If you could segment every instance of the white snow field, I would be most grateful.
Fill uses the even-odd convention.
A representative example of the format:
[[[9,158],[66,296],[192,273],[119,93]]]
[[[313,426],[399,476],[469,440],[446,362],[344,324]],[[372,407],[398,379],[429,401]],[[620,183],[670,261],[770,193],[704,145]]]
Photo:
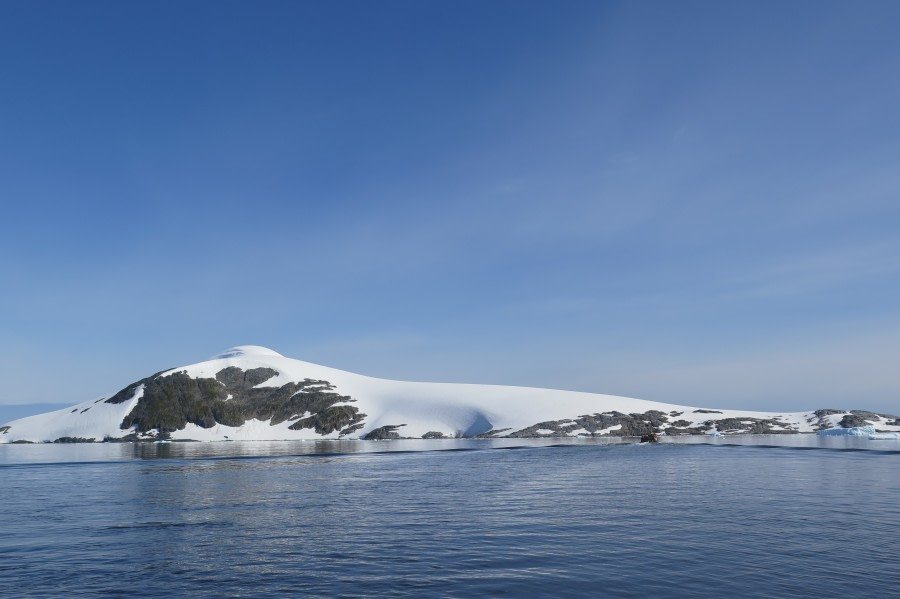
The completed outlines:
[[[167,371],[157,376],[183,372],[194,378],[213,378],[224,368],[235,366],[242,369],[269,368],[279,373],[255,387],[277,387],[306,379],[323,380],[333,384],[335,392],[355,399],[351,405],[366,415],[362,426],[344,438],[360,438],[380,427],[402,425],[396,432],[401,436],[418,438],[430,432],[438,432],[447,437],[475,436],[495,431],[492,436],[502,436],[538,425],[532,435],[578,436],[592,434],[573,423],[580,416],[616,412],[631,414],[657,410],[667,415],[668,421],[663,430],[678,420],[680,429],[698,427],[709,421],[731,420],[725,431],[718,425],[707,432],[731,433],[746,432],[756,419],[774,420],[773,430],[791,432],[811,432],[823,426],[837,427],[845,412],[831,413],[821,418],[812,412],[780,413],[733,410],[714,410],[601,394],[512,386],[394,381],[369,377],[285,357],[275,351],[257,346],[239,346],[205,361]],[[120,438],[135,431],[121,428],[122,421],[141,400],[144,386],[138,386],[130,400],[117,404],[105,403],[104,398],[91,400],[66,409],[15,420],[0,427],[0,443],[21,442],[50,442],[63,438],[101,441],[107,438]],[[319,435],[312,427],[292,431],[289,427],[305,414],[298,414],[274,426],[268,421],[248,420],[241,426],[214,425],[208,429],[192,423],[171,434],[171,439],[206,441],[229,440],[277,440],[339,438],[339,431]],[[881,432],[900,431],[892,420],[880,417],[875,423]],[[543,424],[571,419],[570,431],[561,432]],[[617,425],[594,431],[594,435],[611,434],[622,427]]]

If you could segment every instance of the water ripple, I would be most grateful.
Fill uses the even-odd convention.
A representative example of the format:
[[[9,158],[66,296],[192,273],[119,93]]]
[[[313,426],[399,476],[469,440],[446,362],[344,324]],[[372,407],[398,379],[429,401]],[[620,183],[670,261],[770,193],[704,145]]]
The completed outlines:
[[[183,450],[124,460],[65,462],[59,460],[6,467],[1,473],[3,533],[0,537],[0,597],[196,596],[420,597],[424,596],[609,597],[833,596],[890,597],[900,583],[900,569],[893,531],[900,518],[900,462],[892,451],[855,451],[855,447],[821,447],[822,451],[740,444],[661,444],[657,446],[517,442],[501,444],[444,444],[439,451],[416,451],[403,444],[385,444],[377,451],[327,451],[314,454],[283,446],[270,455],[258,448]]]

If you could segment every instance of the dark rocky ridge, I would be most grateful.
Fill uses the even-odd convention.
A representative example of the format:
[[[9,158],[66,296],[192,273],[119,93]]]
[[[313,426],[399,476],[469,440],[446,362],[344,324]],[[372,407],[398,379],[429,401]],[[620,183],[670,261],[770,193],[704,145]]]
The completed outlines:
[[[741,417],[739,418],[725,418],[717,420],[711,420],[703,423],[710,431],[713,427],[718,431],[722,433],[776,434],[795,433],[798,431],[787,427],[784,423],[775,419],[766,419]]]
[[[182,371],[165,376],[155,375],[130,385],[106,401],[110,403],[121,403],[132,398],[140,385],[144,385],[143,394],[134,408],[124,419],[121,426],[124,431],[133,427],[136,433],[146,434],[156,430],[162,438],[190,423],[209,429],[217,424],[236,427],[251,419],[270,421],[274,425],[290,420],[294,421],[288,428],[295,430],[310,428],[321,434],[329,434],[339,430],[342,437],[361,428],[365,416],[355,406],[341,405],[356,401],[351,398],[334,392],[334,387],[326,381],[306,379],[302,382],[288,383],[279,387],[255,387],[277,375],[277,371],[267,368],[258,368],[245,371],[234,366],[219,371],[214,378],[192,378]]]
[[[814,412],[815,416],[822,418],[829,415],[837,414],[841,414],[845,412],[845,410],[836,409],[832,408],[827,408],[823,409],[819,409]]]
[[[158,377],[169,369],[160,371],[146,378],[140,380],[129,385],[115,394],[111,397],[105,400],[105,403],[116,404],[124,403],[132,398],[135,392],[141,385],[145,385]]]
[[[625,414],[617,411],[584,415],[577,418],[542,422],[504,436],[515,438],[569,436],[572,432],[583,429],[592,436],[605,435],[627,437],[637,437],[653,433],[670,435],[689,434],[706,434],[714,429],[724,433],[739,433],[762,434],[791,433],[797,431],[785,428],[785,424],[777,420],[745,417],[741,418],[723,418],[715,420],[707,420],[698,426],[691,427],[692,422],[684,419],[670,421],[670,417],[680,416],[681,412],[674,412],[669,415],[657,410],[651,410],[644,413]],[[695,410],[695,413],[711,414],[720,412],[712,410]],[[606,433],[599,432],[614,427],[619,427]],[[541,430],[553,431],[549,433],[537,433]]]
[[[617,411],[580,416],[575,419],[542,422],[506,435],[514,438],[544,436],[566,436],[573,431],[584,429],[592,435],[596,432],[618,426],[617,430],[608,431],[610,436],[638,436],[653,432],[659,432],[663,424],[669,419],[665,413],[657,410],[652,410],[642,414],[638,413],[626,414]],[[551,430],[553,434],[539,434],[537,430]]]
[[[402,438],[398,432],[395,431],[399,428],[407,425],[405,424],[401,424],[397,425],[388,425],[376,428],[371,431],[361,438],[364,440],[377,440],[400,439]]]
[[[855,414],[849,414],[844,416],[839,423],[840,427],[845,428],[849,428],[865,426],[871,423],[866,419],[859,415]]]
[[[813,413],[818,420],[810,419],[810,423],[816,422],[816,430],[822,430],[830,428],[831,424],[826,417],[833,415],[843,415],[842,419],[838,422],[838,426],[842,428],[849,428],[880,424],[882,419],[887,420],[884,424],[891,426],[900,426],[900,419],[891,414],[879,413],[863,410],[852,410],[848,411],[844,410],[829,408],[817,410]]]

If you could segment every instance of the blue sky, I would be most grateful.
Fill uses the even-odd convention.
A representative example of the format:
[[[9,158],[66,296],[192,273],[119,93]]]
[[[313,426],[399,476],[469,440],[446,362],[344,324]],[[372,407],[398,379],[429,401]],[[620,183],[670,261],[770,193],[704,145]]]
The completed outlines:
[[[515,2],[8,2],[0,4],[0,331],[1,404],[84,401],[166,367],[198,361],[238,344],[260,344],[296,358],[388,378],[529,385],[613,393],[671,402],[753,409],[805,409],[831,406],[900,412],[900,39],[898,2]]]

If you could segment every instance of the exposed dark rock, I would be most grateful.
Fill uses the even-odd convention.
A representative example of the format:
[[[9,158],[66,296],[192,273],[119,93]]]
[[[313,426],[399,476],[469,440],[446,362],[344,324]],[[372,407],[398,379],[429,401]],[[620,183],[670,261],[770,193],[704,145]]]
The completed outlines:
[[[10,429],[10,427],[8,426],[3,426],[1,427],[0,428],[0,434],[6,434]]]
[[[245,422],[238,403],[229,403],[226,399],[228,394],[225,386],[214,379],[195,379],[182,372],[162,377],[146,381],[143,395],[134,408],[124,419],[121,425],[122,430],[134,427],[137,432],[145,432],[156,429],[162,432],[170,432],[182,429],[189,422],[208,429],[218,423],[236,427]]]
[[[140,442],[152,442],[157,440],[156,435],[145,434],[131,433],[122,437],[117,437],[105,436],[102,442],[105,443],[117,443]]]
[[[697,409],[693,411],[693,413],[712,414],[720,414],[724,413],[722,411],[705,409]]]
[[[53,441],[53,443],[93,443],[96,441],[92,438],[72,437],[67,436],[61,437]]]
[[[877,413],[865,410],[850,410],[848,414],[846,410],[828,409],[815,410],[814,414],[820,419],[816,430],[821,430],[831,428],[831,424],[825,417],[837,414],[844,414],[838,425],[843,428],[851,428],[877,424],[881,424],[881,419],[890,420],[886,424],[900,426],[900,418],[891,414]]]
[[[34,442],[26,440],[14,440],[16,441],[12,441],[11,444],[33,444]]]
[[[849,428],[866,426],[872,424],[862,416],[854,413],[845,415],[838,425],[843,428]],[[876,420],[878,419],[876,415]]]
[[[828,429],[832,427],[832,423],[827,417],[836,414],[844,414],[845,410],[831,409],[819,409],[812,413],[819,419],[815,428],[816,431]],[[815,420],[811,420],[809,422],[811,423]]]
[[[762,419],[756,418],[742,417],[740,418],[725,418],[717,420],[710,420],[703,423],[711,428],[714,426],[719,432],[726,433],[772,434],[793,433],[798,431],[791,429],[784,430],[785,424],[779,420],[773,419]]]
[[[668,422],[668,417],[662,412],[658,410],[651,410],[641,414],[632,413],[631,416],[637,418],[642,419],[649,423],[655,427],[659,427]]]
[[[345,428],[343,428],[339,434],[340,437],[343,437],[353,433],[361,429],[365,426],[364,422],[360,421]],[[361,413],[359,417],[363,418],[367,415]]]
[[[342,429],[347,423],[355,421],[358,411],[355,407],[342,405],[324,408],[323,410],[315,413],[311,416],[298,420],[288,428],[292,430],[298,430],[306,428],[314,428],[318,434],[329,434],[335,431]],[[348,434],[342,431],[341,436]]]
[[[502,428],[500,429],[492,429],[482,433],[469,437],[470,438],[482,439],[489,438],[495,438],[502,433],[511,430],[510,428]]]
[[[875,421],[884,418],[891,419],[896,417],[892,415],[881,414],[863,410],[852,410],[849,412],[853,415],[856,415],[867,420]]]
[[[680,416],[685,412],[681,411],[682,412],[677,411],[671,411],[669,414],[670,417],[676,417]]]
[[[387,425],[374,429],[361,438],[364,440],[380,440],[399,439],[403,438],[395,431],[401,427],[406,426],[406,424],[402,424],[398,425]]]
[[[569,419],[557,421],[548,421],[539,423],[512,433],[506,436],[515,438],[547,436],[568,436],[572,431],[583,429],[592,434],[602,430],[618,426],[620,427],[607,433],[611,436],[640,436],[644,434],[658,433],[667,422],[668,418],[662,411],[652,410],[642,414],[638,413],[626,414],[619,412],[598,413],[591,415],[583,415],[574,420]],[[537,430],[551,430],[552,434],[538,434]]]
[[[79,413],[85,413],[90,410],[90,407],[84,409]]]
[[[566,420],[541,422],[516,432],[506,435],[510,437],[557,437],[568,436],[569,432],[582,428],[577,424],[570,420]],[[549,433],[540,433],[541,430],[547,430],[552,431]],[[496,435],[497,431],[491,431]]]
[[[237,427],[249,419],[269,421],[274,425],[288,420],[297,419],[289,428],[296,430],[313,427],[320,435],[338,431],[343,435],[356,430],[365,416],[355,406],[341,405],[355,400],[333,392],[334,387],[326,381],[306,379],[302,382],[288,383],[279,387],[256,387],[278,374],[274,369],[261,368],[244,371],[236,367],[229,367],[217,373],[216,378],[192,378],[182,371],[165,376],[149,377],[122,390],[109,400],[116,399],[115,403],[121,403],[121,397],[131,398],[140,383],[144,385],[144,392],[134,409],[125,417],[121,425],[122,430],[134,427],[136,433],[145,433],[157,429],[161,435],[183,429],[188,422],[208,429],[218,424]]]
[[[134,442],[145,443],[159,441],[167,441],[171,440],[171,436],[169,432],[161,432],[154,430],[152,430],[145,433],[132,432],[122,437],[115,437],[105,436],[102,442],[107,443]]]
[[[123,403],[131,399],[138,387],[151,381],[169,369],[160,371],[146,378],[131,384],[111,397],[105,400],[105,403],[116,404]]]
[[[827,408],[829,409],[820,409],[815,411],[814,414],[820,419],[825,417],[829,415],[840,414],[845,413],[845,410],[833,409]]]
[[[666,429],[664,433],[668,436],[681,435],[700,435],[708,433],[712,427],[707,426],[695,427],[679,427],[673,426]]]
[[[247,389],[257,386],[278,375],[276,370],[269,368],[256,368],[245,371],[237,367],[232,366],[219,371],[216,375],[216,379],[228,388],[238,388]]]
[[[442,439],[446,438],[442,432],[430,431],[421,436],[424,439]]]

